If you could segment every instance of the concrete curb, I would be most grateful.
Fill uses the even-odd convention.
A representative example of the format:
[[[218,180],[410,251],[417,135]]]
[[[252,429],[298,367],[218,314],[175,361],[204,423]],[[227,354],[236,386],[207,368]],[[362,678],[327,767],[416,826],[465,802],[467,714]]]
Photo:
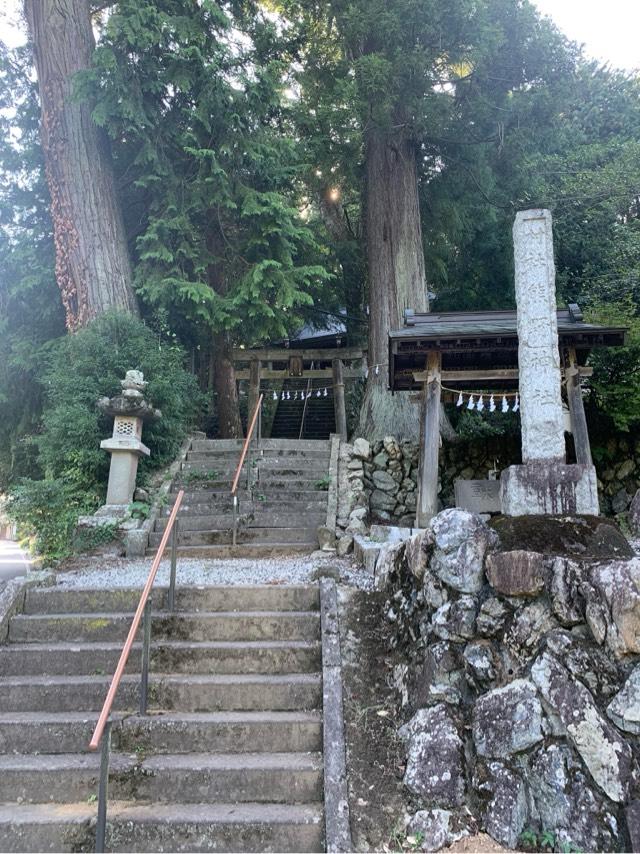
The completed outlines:
[[[338,496],[337,492],[338,488],[338,464],[340,444],[341,440],[339,434],[332,434],[330,438],[330,450],[329,473],[330,479],[327,500],[327,508],[326,527],[331,531],[335,533],[336,527]]]
[[[320,595],[323,675],[323,736],[325,831],[327,852],[351,852],[353,848],[351,836],[346,764],[346,750],[344,729],[340,642],[336,585],[333,579],[323,577],[320,581]]]
[[[23,611],[26,593],[29,588],[36,586],[47,586],[55,583],[55,576],[53,572],[30,572],[27,576],[10,579],[0,591],[0,644],[6,642],[8,635],[11,618],[16,614]]]

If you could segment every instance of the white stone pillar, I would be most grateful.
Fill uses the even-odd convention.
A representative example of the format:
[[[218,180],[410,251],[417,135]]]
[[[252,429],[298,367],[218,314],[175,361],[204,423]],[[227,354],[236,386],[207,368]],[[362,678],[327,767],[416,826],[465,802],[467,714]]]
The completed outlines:
[[[561,373],[558,338],[552,227],[550,211],[536,209],[518,213],[513,228],[517,311],[519,380],[523,465],[510,467],[501,473],[501,504],[504,515],[597,515],[599,511],[595,467],[587,464],[566,464],[564,425],[561,392]]]
[[[558,339],[552,224],[551,211],[537,209],[517,213],[513,229],[517,311],[519,378],[523,463],[539,460],[554,460],[564,462],[566,458],[561,390],[561,372]]]

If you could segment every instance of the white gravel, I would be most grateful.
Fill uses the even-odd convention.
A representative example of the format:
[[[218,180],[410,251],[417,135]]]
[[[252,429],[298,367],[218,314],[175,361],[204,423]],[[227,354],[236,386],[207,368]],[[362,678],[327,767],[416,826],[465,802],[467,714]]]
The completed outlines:
[[[353,564],[350,560],[320,553],[306,556],[251,559],[208,559],[178,558],[176,582],[178,586],[269,584],[302,584],[317,580],[321,571],[331,569],[339,574],[339,583],[366,589],[373,589],[373,579],[360,567]],[[58,573],[56,582],[59,586],[103,588],[110,587],[143,587],[151,566],[151,559],[129,560],[115,557],[87,558],[82,569]],[[170,564],[168,559],[161,562],[156,579],[156,585],[167,586],[169,582]]]

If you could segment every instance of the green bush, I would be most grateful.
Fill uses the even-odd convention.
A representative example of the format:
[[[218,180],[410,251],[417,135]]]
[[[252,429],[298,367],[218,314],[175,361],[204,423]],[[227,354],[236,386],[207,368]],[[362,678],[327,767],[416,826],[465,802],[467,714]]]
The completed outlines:
[[[139,480],[152,470],[168,463],[175,457],[184,438],[200,416],[204,402],[195,377],[185,369],[183,350],[170,341],[160,338],[141,321],[127,314],[111,313],[102,316],[82,331],[52,342],[46,349],[42,376],[45,394],[42,428],[36,439],[39,464],[45,476],[41,481],[23,480],[12,491],[9,511],[24,533],[32,537],[36,550],[49,559],[64,557],[73,550],[73,531],[79,515],[93,512],[105,499],[110,456],[100,448],[100,441],[112,434],[112,419],[97,408],[97,400],[103,396],[111,397],[121,391],[120,383],[128,369],[142,370],[148,383],[146,398],[163,413],[161,419],[145,424],[143,439],[150,449],[151,456],[140,461]]]
[[[89,500],[83,502],[81,496],[60,479],[48,479],[39,481],[25,480],[11,492],[6,510],[8,516],[17,522],[19,536],[30,538],[32,550],[44,556],[48,562],[65,557],[72,552],[74,532],[78,516],[95,508],[95,504]]]

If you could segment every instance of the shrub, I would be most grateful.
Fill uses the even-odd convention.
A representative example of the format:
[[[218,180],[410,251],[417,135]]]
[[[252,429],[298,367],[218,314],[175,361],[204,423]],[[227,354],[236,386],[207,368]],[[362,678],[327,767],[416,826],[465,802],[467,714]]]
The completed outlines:
[[[73,550],[73,532],[79,515],[91,513],[104,501],[110,458],[100,447],[100,441],[112,434],[112,419],[97,409],[97,399],[106,396],[111,397],[121,391],[120,383],[128,369],[142,370],[149,383],[146,394],[148,400],[162,411],[162,418],[144,425],[143,441],[150,447],[151,457],[140,460],[140,476],[171,461],[175,456],[184,438],[202,413],[203,400],[195,377],[185,369],[183,349],[171,342],[160,338],[140,320],[124,313],[108,313],[77,333],[54,341],[46,347],[43,374],[45,398],[41,432],[36,438],[39,464],[46,478],[40,481],[23,479],[12,491],[8,513],[18,522],[21,531],[31,537],[36,550],[50,560],[66,556]]]

